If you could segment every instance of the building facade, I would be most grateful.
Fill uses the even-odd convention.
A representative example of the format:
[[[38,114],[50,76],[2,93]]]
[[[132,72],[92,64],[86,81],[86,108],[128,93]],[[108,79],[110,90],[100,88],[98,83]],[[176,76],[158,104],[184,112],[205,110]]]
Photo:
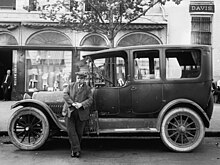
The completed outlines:
[[[168,3],[165,7],[166,12],[168,16],[167,20],[168,20],[168,35],[167,37],[168,39],[167,44],[206,44],[212,46],[213,62],[213,73],[214,81],[220,80],[220,47],[219,43],[220,39],[220,33],[218,29],[220,28],[220,1],[216,0],[183,0],[180,5],[175,5],[172,3]]]
[[[13,85],[12,100],[20,100],[25,92],[62,90],[64,85],[75,79],[74,73],[79,70],[75,65],[83,55],[91,51],[109,48],[110,42],[105,35],[96,33],[88,33],[71,30],[69,27],[52,22],[45,21],[39,17],[39,11],[27,11],[23,9],[24,4],[33,3],[33,0],[2,0],[0,4],[0,79],[4,75],[7,69],[11,69],[13,74]],[[140,19],[128,26],[116,36],[114,41],[115,47],[122,46],[156,44],[207,44],[213,46],[213,53],[214,75],[216,79],[220,78],[220,70],[218,67],[220,46],[217,45],[218,38],[217,38],[218,20],[217,8],[219,4],[218,0],[208,1],[196,1],[185,0],[178,6],[170,2],[164,6],[158,5],[151,9],[146,16]],[[0,100],[3,95],[0,91]]]

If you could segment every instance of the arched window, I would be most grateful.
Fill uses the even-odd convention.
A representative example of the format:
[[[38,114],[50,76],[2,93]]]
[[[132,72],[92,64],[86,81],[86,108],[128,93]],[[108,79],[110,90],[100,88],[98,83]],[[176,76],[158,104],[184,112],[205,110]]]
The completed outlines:
[[[25,65],[26,71],[25,69],[26,83],[26,91],[32,92],[37,91],[58,91],[63,90],[64,86],[71,82],[72,62],[72,51],[64,50],[49,50],[44,47],[61,47],[63,46],[68,47],[72,47],[71,40],[64,34],[60,32],[56,31],[52,31],[46,30],[48,31],[42,31],[34,34],[26,41],[26,45],[39,47],[37,50],[27,50],[25,54],[25,61],[26,59]]]
[[[41,31],[43,32],[38,32],[38,33],[33,35],[27,40],[26,45],[39,45],[46,46],[44,45],[50,46],[48,45],[57,46],[72,46],[72,45],[69,38],[63,34],[59,32],[55,31]]]
[[[4,33],[0,33],[0,45],[18,45],[16,38],[10,34],[3,32]]]
[[[83,46],[88,46],[103,47],[107,47],[107,43],[104,37],[98,34],[90,34],[86,36],[85,36],[82,41],[80,45]]]
[[[143,45],[144,45],[161,44],[162,42],[155,36],[151,34],[142,32],[137,32],[133,33],[130,33],[122,37],[119,41],[117,46],[120,47],[128,46]]]

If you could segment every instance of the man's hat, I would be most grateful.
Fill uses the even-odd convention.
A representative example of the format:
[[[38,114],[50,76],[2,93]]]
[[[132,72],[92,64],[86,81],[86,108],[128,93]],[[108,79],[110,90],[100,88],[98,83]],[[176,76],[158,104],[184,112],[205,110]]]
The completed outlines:
[[[74,73],[79,76],[81,78],[86,78],[89,73],[89,66],[88,65],[84,65],[79,67],[79,71],[77,72]]]

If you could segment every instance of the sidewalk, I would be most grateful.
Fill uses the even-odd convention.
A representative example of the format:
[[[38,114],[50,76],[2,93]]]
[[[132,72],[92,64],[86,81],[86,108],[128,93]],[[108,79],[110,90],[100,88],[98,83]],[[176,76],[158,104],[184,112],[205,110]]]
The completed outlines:
[[[0,134],[5,133],[7,132],[7,128],[9,119],[12,114],[15,111],[11,110],[10,109],[11,105],[12,105],[17,102],[15,101],[10,101],[4,102],[6,101],[0,101]],[[220,135],[220,104],[215,104],[214,106],[214,110],[213,115],[211,121],[210,128],[206,129],[206,133],[209,135],[210,134]]]
[[[12,106],[15,102],[16,104],[16,101],[0,101],[0,132],[5,132],[7,131],[8,121],[10,117],[14,111],[12,110],[10,110],[11,104]]]

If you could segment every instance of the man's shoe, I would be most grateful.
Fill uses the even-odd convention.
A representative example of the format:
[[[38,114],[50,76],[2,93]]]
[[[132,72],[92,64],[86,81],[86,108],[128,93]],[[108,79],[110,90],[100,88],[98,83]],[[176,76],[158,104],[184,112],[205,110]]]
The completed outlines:
[[[80,158],[80,152],[76,152],[75,155],[76,158]]]
[[[75,154],[72,150],[71,155],[71,157],[75,157]]]

